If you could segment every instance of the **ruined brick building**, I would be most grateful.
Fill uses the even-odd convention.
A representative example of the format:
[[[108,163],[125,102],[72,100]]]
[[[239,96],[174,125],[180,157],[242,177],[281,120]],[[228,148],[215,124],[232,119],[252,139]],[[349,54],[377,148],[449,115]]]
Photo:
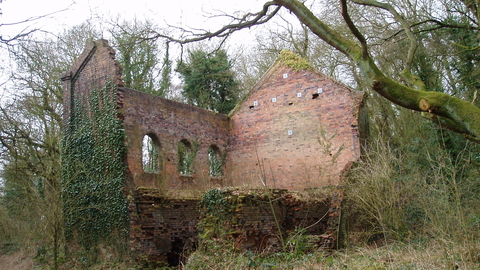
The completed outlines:
[[[104,87],[108,82],[116,88],[116,101],[119,115],[125,131],[126,160],[127,168],[125,184],[134,195],[129,207],[131,247],[142,254],[159,257],[180,250],[196,233],[196,225],[200,216],[196,204],[199,200],[181,200],[176,203],[172,197],[162,206],[162,196],[183,190],[203,190],[216,187],[245,187],[253,189],[265,187],[289,191],[310,189],[339,184],[342,172],[360,157],[360,142],[358,118],[363,96],[311,68],[296,70],[294,65],[280,58],[263,76],[245,98],[228,116],[155,96],[124,87],[121,77],[121,68],[115,60],[113,50],[105,40],[90,42],[69,73],[64,78],[64,91],[65,121],[67,125],[75,102],[86,102],[91,89]],[[301,202],[296,202],[296,213],[285,205],[283,213],[293,222],[314,222],[329,210],[330,204],[326,203],[314,212],[302,212]],[[324,234],[328,225],[326,221],[311,229],[314,234]],[[265,228],[273,225],[268,213],[262,213]],[[245,239],[255,242],[254,232],[245,233]],[[246,211],[271,211],[257,206]],[[242,220],[248,220],[246,212]]]

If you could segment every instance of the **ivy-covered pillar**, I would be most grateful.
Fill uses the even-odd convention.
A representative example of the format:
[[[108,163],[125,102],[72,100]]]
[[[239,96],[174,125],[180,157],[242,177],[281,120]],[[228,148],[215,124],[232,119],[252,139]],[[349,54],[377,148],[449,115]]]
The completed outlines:
[[[128,231],[129,227],[127,207],[127,201],[124,191],[126,175],[126,161],[125,131],[121,118],[118,89],[123,84],[120,78],[121,68],[114,59],[114,52],[105,39],[88,43],[86,49],[77,61],[70,72],[63,78],[64,84],[64,119],[65,129],[62,145],[62,192],[63,210],[65,222],[65,236],[73,256],[77,255],[81,261],[87,265],[93,263],[98,260],[100,246],[105,249],[111,254],[125,254],[128,246]]]

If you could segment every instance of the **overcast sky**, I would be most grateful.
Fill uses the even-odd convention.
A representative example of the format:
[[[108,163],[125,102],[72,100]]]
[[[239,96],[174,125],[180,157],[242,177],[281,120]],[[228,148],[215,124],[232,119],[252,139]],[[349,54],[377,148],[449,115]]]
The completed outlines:
[[[7,37],[17,33],[27,27],[44,29],[52,32],[56,30],[81,23],[89,19],[110,19],[119,16],[126,19],[131,19],[135,18],[152,20],[161,26],[167,23],[184,27],[213,28],[219,25],[220,21],[205,18],[208,12],[219,15],[220,11],[231,14],[235,11],[249,11],[256,12],[260,10],[265,1],[257,0],[228,1],[224,0],[174,0],[170,1],[162,0],[136,0],[132,1],[120,0],[78,0],[74,1],[66,0],[5,0],[0,4],[3,14],[0,18],[0,24],[4,24],[0,29],[2,36]],[[8,24],[24,21],[34,17],[56,12],[61,10],[66,10],[54,14],[43,19],[28,23],[10,26]]]

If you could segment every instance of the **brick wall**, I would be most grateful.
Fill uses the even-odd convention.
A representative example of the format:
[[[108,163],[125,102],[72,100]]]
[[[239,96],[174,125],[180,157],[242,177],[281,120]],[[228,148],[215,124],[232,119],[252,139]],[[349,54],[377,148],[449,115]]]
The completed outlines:
[[[121,88],[123,100],[122,104],[128,149],[127,157],[129,172],[134,186],[153,187],[171,190],[182,189],[198,189],[203,190],[209,186],[210,180],[208,157],[208,149],[214,144],[222,154],[226,150],[228,119],[225,115],[215,113],[196,107],[149,95],[145,93],[126,88]],[[159,173],[145,173],[142,167],[142,138],[148,134],[157,138],[160,155],[161,169]],[[181,176],[178,169],[178,145],[181,140],[187,140],[192,143],[198,143],[198,152],[193,164],[193,176]]]
[[[224,194],[236,203],[234,208],[229,209],[228,218],[222,227],[227,234],[222,236],[232,240],[236,248],[256,252],[267,252],[282,251],[281,236],[286,240],[300,229],[304,229],[303,235],[313,236],[312,247],[320,246],[323,239],[327,237],[325,234],[328,230],[330,199],[329,194],[317,195],[316,197],[302,198],[297,194],[284,190],[257,190],[223,189]],[[130,219],[130,247],[132,254],[139,260],[144,260],[150,263],[163,262],[173,266],[178,264],[182,257],[195,249],[198,241],[199,227],[204,211],[199,205],[199,199],[177,199],[162,194],[156,189],[139,188],[135,191],[129,207]]]
[[[255,87],[252,92],[231,118],[231,129],[228,143],[227,174],[226,178],[234,186],[246,184],[252,186],[267,185],[275,188],[300,189],[338,184],[339,175],[348,163],[354,161],[359,157],[360,151],[357,117],[361,100],[355,92],[323,75],[305,70],[295,71],[277,62]]]
[[[64,91],[63,90],[64,121],[67,127],[72,109],[76,101],[88,106],[88,97],[92,89],[102,89],[109,82],[113,87],[124,86],[121,78],[122,68],[115,59],[115,52],[108,44],[107,40],[99,40],[94,42],[89,40],[84,51],[79,57],[70,71],[64,74],[62,78]]]
[[[328,215],[330,200],[329,195],[318,197],[305,198],[299,197],[296,194],[286,190],[251,190],[247,191],[235,189],[227,191],[240,198],[239,205],[232,213],[232,217],[224,229],[233,231],[232,236],[237,248],[245,250],[260,252],[266,251],[271,252],[277,252],[282,251],[281,237],[285,242],[294,234],[317,236],[315,244],[317,248],[320,244],[323,234],[327,231]]]
[[[162,188],[166,190],[185,189],[205,189],[215,184],[233,186],[247,185],[252,187],[263,186],[301,190],[307,188],[338,184],[340,173],[346,165],[357,160],[360,154],[358,123],[361,95],[321,74],[305,70],[296,71],[277,62],[257,84],[243,103],[239,105],[230,117],[122,87],[121,68],[114,59],[114,50],[103,40],[89,45],[70,72],[64,77],[65,117],[67,122],[73,100],[84,102],[91,89],[101,87],[108,81],[118,86],[119,106],[127,135],[128,184],[133,188],[137,186]],[[178,144],[182,140],[198,144],[198,152],[193,164],[194,173],[188,176],[181,176],[178,169]],[[142,141],[145,134],[155,138],[160,155],[157,173],[146,173],[142,167]],[[221,156],[226,155],[225,174],[222,179],[212,179],[209,173],[208,150],[213,144]]]
[[[198,205],[199,199],[175,199],[171,197],[167,197],[163,195],[155,189],[137,189],[134,193],[129,206],[130,220],[130,249],[133,256],[138,260],[144,258],[146,262],[163,262],[172,265],[178,265],[178,261],[182,253],[194,250],[198,237],[197,225],[200,219],[200,211]]]

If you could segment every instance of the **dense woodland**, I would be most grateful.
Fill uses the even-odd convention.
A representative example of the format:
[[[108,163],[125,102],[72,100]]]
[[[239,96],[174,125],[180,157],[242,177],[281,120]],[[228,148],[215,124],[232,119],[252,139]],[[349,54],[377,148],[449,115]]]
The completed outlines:
[[[6,80],[1,86],[4,91],[0,101],[0,248],[0,265],[9,263],[6,257],[24,263],[29,270],[36,265],[42,269],[83,268],[82,261],[65,253],[64,214],[66,210],[62,201],[61,162],[62,118],[62,91],[61,74],[70,69],[88,39],[107,38],[117,52],[117,59],[123,67],[123,79],[127,87],[227,114],[272,64],[281,50],[288,49],[309,60],[318,70],[356,90],[366,92],[367,117],[362,120],[367,140],[361,161],[356,164],[343,184],[346,192],[343,214],[344,248],[333,252],[307,251],[300,230],[286,241],[284,252],[277,254],[257,254],[234,251],[228,242],[220,239],[204,241],[186,263],[185,269],[222,269],[474,269],[480,268],[480,108],[479,92],[480,84],[480,2],[472,0],[419,0],[381,1],[369,0],[313,1],[277,0],[267,2],[259,13],[222,14],[231,20],[229,24],[218,26],[218,32],[171,29],[167,26],[139,20],[128,21],[108,20],[101,27],[89,21],[54,34],[36,31],[9,39],[1,39],[2,50],[8,58],[0,71]],[[257,43],[249,48],[231,41],[236,31],[255,29]],[[100,258],[89,266],[115,269],[133,267],[128,261]]]

